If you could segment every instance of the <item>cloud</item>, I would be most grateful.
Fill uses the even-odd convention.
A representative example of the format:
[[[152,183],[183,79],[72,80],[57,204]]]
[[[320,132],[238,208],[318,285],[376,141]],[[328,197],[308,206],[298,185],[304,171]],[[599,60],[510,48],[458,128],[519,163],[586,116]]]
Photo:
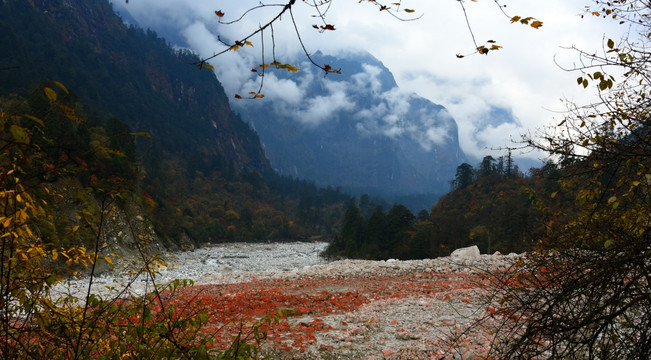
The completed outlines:
[[[294,119],[305,125],[316,126],[328,120],[333,118],[336,113],[342,110],[349,110],[353,108],[355,104],[348,96],[346,89],[347,84],[342,82],[337,82],[324,79],[323,84],[328,94],[324,96],[317,96],[309,99],[298,106],[292,112]]]
[[[382,85],[380,80],[378,78],[382,70],[378,67],[367,64],[363,64],[363,72],[352,75],[352,81],[356,88],[361,90],[362,89],[370,91],[376,93],[380,90]]]
[[[380,60],[394,73],[397,83],[404,92],[387,94],[383,102],[357,111],[357,131],[372,133],[382,132],[390,136],[414,135],[416,130],[398,126],[410,93],[416,93],[447,108],[458,124],[461,146],[466,153],[482,158],[488,148],[509,145],[510,139],[557,121],[560,116],[554,111],[565,110],[559,99],[566,98],[581,103],[590,102],[592,94],[575,85],[576,74],[561,70],[557,64],[572,68],[577,55],[560,47],[575,45],[589,52],[599,50],[604,32],[615,38],[624,30],[604,24],[604,20],[578,17],[589,0],[546,0],[548,1],[508,2],[509,15],[533,16],[545,22],[539,31],[511,22],[492,1],[467,3],[466,10],[476,39],[481,44],[487,40],[495,40],[505,48],[486,56],[474,55],[458,60],[455,55],[472,53],[474,45],[458,2],[416,2],[412,6],[423,19],[410,22],[399,21],[366,2],[333,2],[326,19],[338,30],[321,33],[312,29],[314,9],[298,1],[293,10],[307,51],[313,53],[318,50],[333,54],[344,49],[367,50]],[[237,1],[153,0],[123,1],[111,0],[120,12],[129,12],[143,27],[181,37],[204,57],[224,48],[215,39],[217,32],[225,39],[240,39],[270,19],[281,8],[275,7],[253,11],[236,24],[225,26],[218,24],[214,11],[221,10],[227,14],[224,20],[234,20],[254,3]],[[300,74],[289,78],[266,78],[264,91],[268,98],[281,101],[284,108],[306,124],[315,125],[325,121],[339,110],[353,106],[350,88],[330,88],[327,96],[317,99],[305,99],[307,76]],[[217,75],[228,93],[256,91],[259,83],[251,80],[250,69],[260,64],[261,39],[253,36],[254,47],[227,53],[214,61]],[[287,62],[297,59],[305,59],[288,15],[274,27],[275,52],[280,61]],[[485,125],[484,115],[495,107],[510,108],[519,123]],[[379,79],[371,65],[353,79],[357,87],[378,92]],[[445,140],[443,128],[434,126],[420,133],[420,146],[432,146]],[[269,30],[265,42],[268,61],[272,47]],[[427,118],[420,118],[421,124],[427,123]]]

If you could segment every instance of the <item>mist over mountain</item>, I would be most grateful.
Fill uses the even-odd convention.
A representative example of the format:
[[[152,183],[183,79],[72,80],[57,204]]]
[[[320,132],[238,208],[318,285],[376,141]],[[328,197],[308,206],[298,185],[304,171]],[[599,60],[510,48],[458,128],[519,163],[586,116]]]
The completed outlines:
[[[457,166],[466,159],[458,140],[457,124],[445,108],[413,93],[402,91],[397,85],[391,72],[378,60],[368,53],[346,53],[333,57],[318,52],[312,56],[318,64],[328,64],[335,68],[341,68],[341,74],[324,74],[321,70],[305,62],[300,65],[302,71],[288,75],[286,71],[276,69],[265,75],[264,99],[252,101],[232,101],[234,109],[241,113],[243,120],[250,122],[259,135],[272,166],[282,174],[313,180],[320,185],[341,186],[346,189],[374,192],[386,195],[399,195],[423,193],[443,193],[449,190],[449,180],[453,178]]]

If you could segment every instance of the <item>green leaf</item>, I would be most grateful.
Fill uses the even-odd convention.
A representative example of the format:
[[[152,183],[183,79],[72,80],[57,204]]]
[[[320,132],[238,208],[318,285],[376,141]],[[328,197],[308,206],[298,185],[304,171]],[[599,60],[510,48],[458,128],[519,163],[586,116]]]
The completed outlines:
[[[15,124],[10,126],[10,131],[14,139],[17,143],[28,144],[30,143],[30,139],[27,130]]]
[[[602,81],[599,83],[599,87],[601,91],[603,91],[607,89],[608,89],[608,85],[609,85],[607,81]]]
[[[608,38],[607,43],[608,48],[613,49],[615,45],[613,40]]]

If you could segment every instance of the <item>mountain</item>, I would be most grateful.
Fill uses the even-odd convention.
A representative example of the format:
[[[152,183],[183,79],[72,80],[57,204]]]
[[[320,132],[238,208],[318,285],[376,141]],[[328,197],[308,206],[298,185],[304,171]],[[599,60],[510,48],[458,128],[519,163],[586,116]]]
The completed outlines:
[[[154,32],[126,26],[107,0],[2,0],[0,7],[0,98],[29,93],[45,80],[59,81],[72,91],[89,128],[102,125],[114,117],[125,123],[129,132],[148,132],[152,138],[137,137],[136,144],[139,160],[140,182],[136,191],[147,200],[144,205],[149,211],[157,233],[169,245],[189,244],[207,241],[260,240],[305,237],[325,232],[335,223],[340,206],[333,206],[338,201],[346,201],[347,197],[330,189],[320,190],[311,184],[281,177],[272,170],[255,131],[231,109],[223,88],[212,71],[188,65],[197,58],[187,51],[175,50]],[[330,212],[325,216],[321,211],[327,205]]]
[[[182,62],[163,39],[158,38],[155,33],[124,26],[107,1],[99,0],[55,2],[34,0],[25,1],[3,0],[1,15],[3,53],[0,57],[0,68],[18,66],[18,68],[0,72],[1,87],[0,95],[10,91],[27,92],[44,79],[61,81],[78,93],[82,102],[104,113],[117,116],[136,130],[150,132],[154,140],[149,143],[147,151],[155,156],[173,148],[178,155],[199,162],[198,167],[211,166],[216,157],[223,157],[225,161],[232,161],[239,167],[252,167],[261,172],[269,171],[269,167],[256,135],[231,110],[221,85],[210,71],[201,72]]]
[[[398,87],[392,74],[381,62],[368,53],[348,53],[333,57],[317,52],[312,58],[319,64],[328,64],[336,69],[341,69],[341,74],[324,75],[322,71],[308,63],[300,64],[301,72],[289,74],[283,70],[273,69],[265,75],[264,99],[253,101],[234,101],[233,106],[259,134],[272,167],[280,173],[314,181],[320,185],[340,186],[358,193],[366,192],[388,196],[447,192],[458,165],[465,161],[465,156],[459,145],[457,124],[445,108],[415,94],[403,91]]]

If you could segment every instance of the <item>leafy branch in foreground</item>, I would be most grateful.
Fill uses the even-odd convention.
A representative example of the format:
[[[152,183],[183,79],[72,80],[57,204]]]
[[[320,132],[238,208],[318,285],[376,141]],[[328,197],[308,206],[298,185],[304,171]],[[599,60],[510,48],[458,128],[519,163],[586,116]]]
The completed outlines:
[[[214,335],[204,329],[209,317],[193,300],[180,303],[176,296],[181,289],[192,285],[191,281],[177,280],[167,285],[157,284],[155,265],[157,258],[140,238],[128,219],[136,217],[127,210],[134,207],[133,178],[123,178],[110,174],[112,159],[126,157],[129,152],[129,141],[106,139],[102,135],[115,131],[115,135],[130,138],[135,134],[128,130],[121,134],[118,120],[109,120],[106,130],[100,126],[88,131],[73,96],[60,82],[50,82],[40,87],[26,99],[15,97],[0,100],[0,257],[0,358],[35,359],[118,359],[131,358],[240,359],[255,351],[264,337],[258,331],[265,319],[251,326],[256,343],[250,345],[245,337],[234,340],[235,350],[221,351],[213,347]],[[141,266],[122,290],[111,289],[105,298],[96,293],[95,279],[100,266],[110,267],[114,260],[107,242],[107,233],[117,217],[124,218],[141,258]],[[62,290],[69,278],[80,276],[88,282],[79,293]],[[147,286],[145,293],[135,295],[130,292],[133,281],[143,277]]]
[[[327,15],[331,10],[334,0],[291,0],[285,3],[275,4],[261,3],[246,10],[242,13],[234,16],[232,20],[224,20],[229,14],[221,10],[214,11],[219,23],[223,25],[232,25],[243,22],[245,18],[252,17],[261,13],[258,28],[247,32],[237,39],[227,40],[218,35],[218,40],[223,44],[224,48],[192,64],[201,68],[215,69],[208,61],[231,51],[237,51],[246,47],[254,47],[254,39],[259,36],[261,65],[251,70],[260,77],[260,85],[257,91],[251,91],[246,98],[254,99],[263,97],[261,92],[264,84],[265,69],[270,66],[291,71],[299,71],[296,66],[280,62],[276,55],[276,40],[274,28],[282,22],[283,16],[288,15],[291,23],[290,28],[295,35],[303,53],[310,63],[323,71],[326,75],[332,73],[338,74],[342,71],[330,65],[317,63],[311,55],[301,34],[308,29],[312,29],[322,33],[336,30],[336,25],[328,22]],[[414,21],[420,19],[422,15],[416,15],[416,10],[403,6],[402,0],[391,3],[373,0],[360,0],[359,3],[367,3],[376,7],[380,12],[385,13],[400,21]],[[484,45],[479,45],[476,40],[466,8],[465,1],[458,1],[462,9],[468,30],[471,36],[475,49],[470,53],[487,55],[491,51],[499,50],[503,47],[497,44],[495,40],[487,40]],[[506,17],[513,23],[517,22],[539,30],[543,22],[532,17],[510,16],[503,10],[506,6],[501,4],[498,0],[494,0],[495,4]],[[311,20],[309,24],[300,23],[294,12],[297,3],[310,7],[314,13],[311,17],[317,20],[316,25]],[[271,62],[266,61],[265,41],[271,41]],[[462,58],[470,54],[463,55],[457,54],[457,58]],[[237,93],[235,97],[239,99],[245,98]]]
[[[576,359],[646,359],[651,357],[651,296],[649,290],[651,267],[651,124],[649,116],[651,88],[648,58],[649,38],[648,1],[633,1],[595,2],[610,17],[624,24],[635,23],[640,34],[631,33],[617,45],[614,40],[605,39],[603,55],[579,52],[582,66],[572,70],[584,72],[577,82],[584,88],[593,83],[601,101],[584,106],[571,105],[565,119],[555,126],[541,131],[537,139],[525,139],[529,146],[545,151],[562,165],[557,180],[560,189],[537,203],[545,220],[546,233],[539,241],[536,251],[529,254],[510,271],[496,276],[498,309],[490,316],[498,320],[493,351],[494,357],[508,359],[551,358]],[[560,207],[553,204],[558,196],[573,200],[570,206]],[[618,78],[607,76],[607,72],[621,74]]]

